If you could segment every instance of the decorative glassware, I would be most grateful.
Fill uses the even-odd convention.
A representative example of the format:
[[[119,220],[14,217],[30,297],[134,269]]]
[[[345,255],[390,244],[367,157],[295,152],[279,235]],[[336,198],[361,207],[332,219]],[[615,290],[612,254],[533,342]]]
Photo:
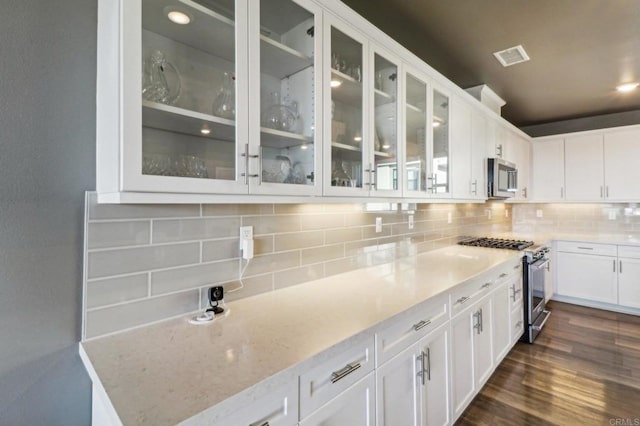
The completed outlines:
[[[167,61],[163,52],[159,50],[154,50],[147,62],[146,60],[142,96],[146,100],[171,105],[175,103],[179,97],[181,92],[181,79],[178,71],[172,64]]]
[[[213,115],[231,120],[235,120],[235,76],[226,72],[224,74],[223,83],[213,103]]]
[[[288,106],[281,103],[280,100],[280,94],[277,92],[272,92],[272,103],[264,112],[261,118],[262,126],[278,130],[287,131],[289,132],[296,131],[297,127],[297,118],[295,113]]]

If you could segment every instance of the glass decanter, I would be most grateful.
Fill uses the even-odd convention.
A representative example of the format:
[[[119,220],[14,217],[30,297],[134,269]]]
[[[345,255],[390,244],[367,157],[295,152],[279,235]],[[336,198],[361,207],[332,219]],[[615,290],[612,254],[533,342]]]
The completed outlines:
[[[219,90],[218,94],[214,100],[213,105],[213,115],[231,120],[235,120],[235,76],[229,73],[225,72],[223,78],[223,83]]]
[[[143,99],[150,101],[171,105],[175,103],[180,96],[181,88],[181,84],[179,72],[172,64],[167,61],[163,52],[159,50],[154,50],[146,63],[145,76],[142,92]]]
[[[280,100],[280,94],[276,92],[271,93],[272,99],[272,103],[264,112],[261,118],[262,126],[273,129],[291,132],[296,131],[297,121],[296,114],[288,106],[281,103]]]

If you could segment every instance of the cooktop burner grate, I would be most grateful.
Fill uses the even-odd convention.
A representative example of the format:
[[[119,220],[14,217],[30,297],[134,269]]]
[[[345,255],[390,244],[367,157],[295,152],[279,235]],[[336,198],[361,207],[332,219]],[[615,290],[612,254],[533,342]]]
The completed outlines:
[[[504,239],[494,238],[488,238],[484,237],[482,238],[470,238],[462,240],[458,244],[462,245],[482,247],[516,250],[522,250],[533,245],[535,243],[531,241],[517,240]]]

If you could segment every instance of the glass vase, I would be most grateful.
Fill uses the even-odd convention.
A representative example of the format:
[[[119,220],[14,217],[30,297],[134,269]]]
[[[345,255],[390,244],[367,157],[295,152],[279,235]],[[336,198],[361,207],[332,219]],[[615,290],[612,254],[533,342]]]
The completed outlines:
[[[262,126],[273,129],[290,132],[296,131],[297,127],[297,117],[290,107],[281,103],[280,98],[280,94],[274,91],[271,95],[271,104],[263,113],[261,118]]]
[[[213,115],[231,120],[235,120],[235,77],[225,71],[223,79],[223,83],[213,103]]]

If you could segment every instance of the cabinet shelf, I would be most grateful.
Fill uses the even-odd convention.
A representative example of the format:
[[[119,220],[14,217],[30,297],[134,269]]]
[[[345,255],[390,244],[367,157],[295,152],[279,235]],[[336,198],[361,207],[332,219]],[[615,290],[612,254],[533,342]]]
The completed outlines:
[[[231,62],[235,62],[235,25],[234,21],[192,0],[171,0],[161,3],[151,0],[143,0],[142,5],[144,12],[142,16],[142,27],[155,33]],[[173,7],[179,9],[187,9],[195,16],[188,25],[177,25],[166,18],[165,7]]]
[[[378,106],[388,104],[396,101],[395,96],[392,95],[388,93],[378,89],[374,89],[375,97],[375,105]]]
[[[407,109],[414,113],[423,114],[424,114],[424,110],[419,107],[409,103],[404,104],[406,105]]]
[[[393,154],[386,152],[378,151],[374,151],[374,155],[377,157],[386,158],[390,158],[394,157]]]
[[[302,53],[264,35],[261,35],[261,53],[260,58],[261,68],[261,72],[282,79],[297,73],[313,65],[313,59]]]
[[[362,101],[362,83],[356,80],[350,76],[334,69],[331,69],[332,78],[342,82],[340,86],[336,87],[332,87],[332,99],[339,102],[358,107],[361,107]]]
[[[163,130],[213,139],[233,142],[235,139],[235,121],[193,111],[169,105],[148,101],[142,101],[143,110],[142,117],[143,126]],[[208,135],[203,135],[201,131],[205,127],[211,131]]]
[[[304,145],[312,145],[313,143],[312,139],[304,135],[284,131],[261,127],[261,145],[267,147],[277,148],[281,149]]]

